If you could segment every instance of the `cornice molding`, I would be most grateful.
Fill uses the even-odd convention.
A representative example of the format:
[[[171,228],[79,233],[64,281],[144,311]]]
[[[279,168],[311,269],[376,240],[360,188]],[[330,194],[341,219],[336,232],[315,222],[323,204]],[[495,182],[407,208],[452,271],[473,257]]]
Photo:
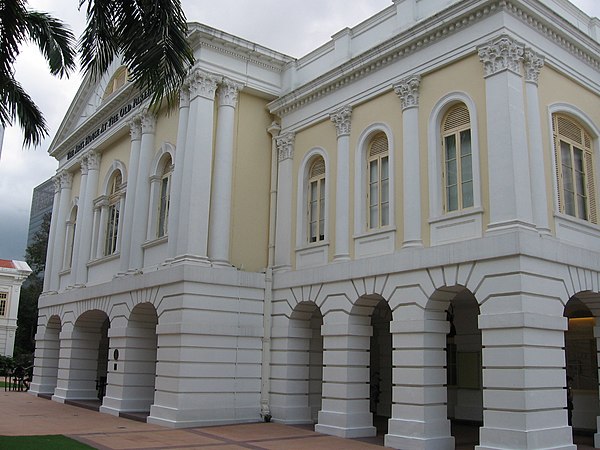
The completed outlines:
[[[470,0],[449,8],[425,20],[365,52],[281,97],[268,105],[271,113],[283,117],[306,105],[314,102],[366,76],[370,73],[383,69],[396,61],[439,41],[458,31],[484,19],[499,10],[507,12],[541,33],[593,68],[600,70],[600,58],[597,53],[585,48],[583,41],[591,46],[600,47],[600,45],[573,25],[565,21],[556,24],[556,28],[563,28],[567,31],[560,33],[528,12],[514,0],[490,0],[483,2]],[[565,37],[569,34],[575,35],[582,43],[575,43]],[[557,20],[562,20],[558,15],[553,14]],[[461,7],[464,12],[457,11]],[[531,7],[527,1],[526,6]],[[473,54],[477,49],[473,48]]]

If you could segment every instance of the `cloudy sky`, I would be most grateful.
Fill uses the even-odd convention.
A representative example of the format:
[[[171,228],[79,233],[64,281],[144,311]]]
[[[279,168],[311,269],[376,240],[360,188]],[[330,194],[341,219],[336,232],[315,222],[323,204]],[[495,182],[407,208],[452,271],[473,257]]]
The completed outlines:
[[[391,4],[390,0],[221,0],[182,0],[187,19],[205,24],[258,43],[291,56],[300,57],[328,40],[335,33],[345,27],[351,27]],[[35,47],[24,47],[17,62],[16,76],[44,113],[50,129],[50,135],[39,148],[22,149],[22,134],[17,127],[6,129],[0,163],[0,259],[24,259],[32,189],[53,175],[57,167],[56,161],[47,154],[48,147],[81,81],[79,74],[74,74],[67,80],[59,80],[49,75],[45,63]],[[84,14],[76,9],[80,0],[29,0],[29,8],[49,12],[71,26],[76,36],[80,35],[84,26]],[[572,0],[578,7],[591,16],[600,17],[600,0]]]

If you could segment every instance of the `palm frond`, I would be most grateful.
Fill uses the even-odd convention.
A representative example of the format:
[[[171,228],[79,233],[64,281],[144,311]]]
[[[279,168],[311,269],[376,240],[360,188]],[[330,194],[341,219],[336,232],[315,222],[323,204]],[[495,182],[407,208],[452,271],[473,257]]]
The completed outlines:
[[[27,11],[25,23],[30,39],[35,42],[48,62],[51,73],[60,77],[67,75],[76,68],[76,63],[75,38],[71,30],[62,22],[46,13],[33,11]]]
[[[24,19],[26,15],[25,1],[21,0],[0,1],[0,72],[7,74],[12,73],[13,69],[13,64],[19,52],[19,47],[25,37]]]
[[[89,73],[93,78],[97,79],[104,74],[114,59],[119,49],[119,37],[117,31],[117,23],[115,19],[116,10],[119,8],[120,1],[116,0],[80,0],[80,7],[87,2],[88,4],[86,15],[87,19],[87,24],[79,43],[79,48],[81,56],[81,68],[85,73]]]
[[[24,134],[24,146],[34,145],[35,146],[39,145],[48,134],[48,128],[41,112],[30,97],[24,90],[20,84],[11,76],[5,77],[0,76],[0,118],[4,124],[9,124],[16,118]]]

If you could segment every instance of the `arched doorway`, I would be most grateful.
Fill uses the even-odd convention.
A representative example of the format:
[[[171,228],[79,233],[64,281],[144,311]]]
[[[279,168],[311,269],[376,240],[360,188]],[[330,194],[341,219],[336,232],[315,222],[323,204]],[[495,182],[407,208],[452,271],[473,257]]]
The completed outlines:
[[[597,342],[594,332],[597,321],[592,310],[600,299],[599,294],[581,293],[572,297],[566,304],[564,314],[568,321],[568,328],[565,334],[566,385],[567,391],[567,411],[569,423],[572,427],[574,432],[574,443],[592,445],[591,433],[596,431],[597,419],[600,413],[598,382],[598,363]]]
[[[373,424],[376,428],[378,436],[387,433],[388,421],[392,415],[392,338],[390,332],[390,323],[392,319],[392,312],[387,302],[381,299],[374,308],[371,317],[372,335],[370,341],[369,375],[370,391],[370,411],[373,415]]]

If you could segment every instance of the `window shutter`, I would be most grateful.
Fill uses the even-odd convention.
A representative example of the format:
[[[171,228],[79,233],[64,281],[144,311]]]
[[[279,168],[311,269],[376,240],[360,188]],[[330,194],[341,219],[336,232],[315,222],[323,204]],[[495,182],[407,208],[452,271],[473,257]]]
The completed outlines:
[[[373,157],[388,152],[388,143],[387,136],[383,133],[378,133],[371,142],[369,150],[369,157]]]
[[[584,154],[584,158],[586,178],[587,190],[588,197],[589,219],[591,223],[598,224],[597,204],[595,184],[594,180],[593,161],[593,157],[591,153],[586,151]]]
[[[560,166],[561,162],[560,153],[560,143],[558,135],[558,121],[559,117],[554,114],[552,123],[553,127],[553,133],[555,160],[555,172],[557,187],[558,212],[564,212],[563,206],[562,191],[561,167]]]
[[[325,174],[325,164],[323,158],[319,157],[318,157],[314,163],[312,164],[310,172],[310,178],[311,178]]]
[[[443,132],[445,133],[452,130],[464,127],[470,127],[470,118],[468,109],[465,105],[461,103],[450,110],[447,114],[445,118],[443,128]]]

